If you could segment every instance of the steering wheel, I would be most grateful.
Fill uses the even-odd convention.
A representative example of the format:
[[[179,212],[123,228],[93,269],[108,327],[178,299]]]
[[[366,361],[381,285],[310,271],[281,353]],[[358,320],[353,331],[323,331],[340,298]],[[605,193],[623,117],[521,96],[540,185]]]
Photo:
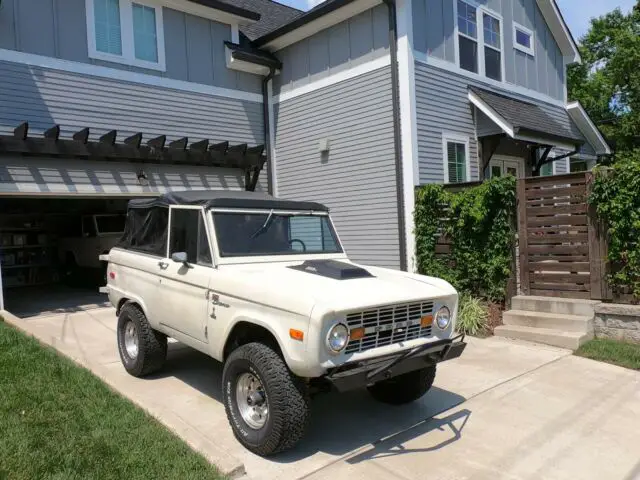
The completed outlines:
[[[300,243],[302,245],[303,251],[304,252],[306,252],[307,249],[305,244],[302,240],[298,239],[291,239],[290,241],[289,239],[289,244],[292,246],[293,243],[296,242]]]

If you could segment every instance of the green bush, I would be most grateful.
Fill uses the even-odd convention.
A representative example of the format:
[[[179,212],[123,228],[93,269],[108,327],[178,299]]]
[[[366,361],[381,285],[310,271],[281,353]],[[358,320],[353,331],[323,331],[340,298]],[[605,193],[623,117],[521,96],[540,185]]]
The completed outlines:
[[[488,331],[489,325],[488,319],[489,315],[487,303],[478,298],[464,294],[460,297],[456,327],[457,331],[468,335],[476,336]]]
[[[420,188],[417,193],[415,213],[416,257],[418,273],[439,277],[448,281],[459,291],[498,302],[505,301],[507,283],[511,275],[513,254],[515,245],[516,191],[516,179],[510,176],[493,179],[482,184],[455,193],[448,191],[441,185],[430,184]],[[440,235],[444,235],[452,243],[450,254],[436,255],[436,244]]]
[[[595,205],[599,216],[607,223],[609,240],[608,245],[608,259],[611,265],[609,280],[613,289],[619,291],[624,288],[629,288],[636,298],[640,298],[640,148],[619,158],[611,169],[596,169],[594,184],[589,202]]]

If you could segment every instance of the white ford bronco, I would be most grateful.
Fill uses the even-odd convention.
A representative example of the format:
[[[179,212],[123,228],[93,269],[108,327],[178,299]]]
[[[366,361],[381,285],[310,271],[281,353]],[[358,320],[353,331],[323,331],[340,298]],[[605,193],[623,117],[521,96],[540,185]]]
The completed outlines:
[[[302,437],[309,419],[310,392],[330,387],[341,391],[366,387],[375,399],[392,404],[408,403],[421,397],[432,387],[438,362],[460,356],[465,347],[464,337],[454,335],[458,297],[451,285],[440,279],[375,267],[363,267],[348,260],[325,206],[317,203],[285,200],[254,192],[196,191],[169,193],[156,198],[130,201],[123,240],[109,252],[106,291],[118,314],[117,340],[120,356],[127,372],[138,377],[160,370],[167,356],[167,337],[171,337],[224,363],[222,393],[229,422],[237,439],[249,450],[265,456],[293,447]]]

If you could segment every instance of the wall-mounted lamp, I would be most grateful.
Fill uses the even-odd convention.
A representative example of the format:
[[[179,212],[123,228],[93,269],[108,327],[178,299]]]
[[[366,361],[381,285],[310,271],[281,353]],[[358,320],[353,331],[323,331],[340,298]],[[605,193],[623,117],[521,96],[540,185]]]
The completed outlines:
[[[319,141],[318,147],[318,151],[321,153],[325,153],[329,152],[330,148],[330,142],[329,138],[324,138]]]

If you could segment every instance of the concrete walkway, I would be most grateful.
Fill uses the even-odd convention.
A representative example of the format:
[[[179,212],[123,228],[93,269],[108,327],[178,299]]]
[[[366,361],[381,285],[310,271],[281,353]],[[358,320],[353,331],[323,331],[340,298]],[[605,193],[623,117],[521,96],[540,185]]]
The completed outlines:
[[[95,308],[72,313],[45,315],[22,319],[6,314],[4,319],[51,345],[88,368],[114,388],[151,413],[230,476],[246,476],[251,479],[427,479],[640,479],[640,373],[571,356],[569,351],[500,339],[472,340],[462,358],[440,365],[435,387],[422,400],[411,405],[392,408],[375,402],[364,392],[322,395],[314,398],[312,420],[308,434],[298,448],[272,459],[263,459],[246,451],[235,441],[220,401],[221,365],[208,357],[176,343],[171,344],[169,358],[164,373],[143,380],[130,377],[121,366],[115,342],[116,319],[112,308]]]

